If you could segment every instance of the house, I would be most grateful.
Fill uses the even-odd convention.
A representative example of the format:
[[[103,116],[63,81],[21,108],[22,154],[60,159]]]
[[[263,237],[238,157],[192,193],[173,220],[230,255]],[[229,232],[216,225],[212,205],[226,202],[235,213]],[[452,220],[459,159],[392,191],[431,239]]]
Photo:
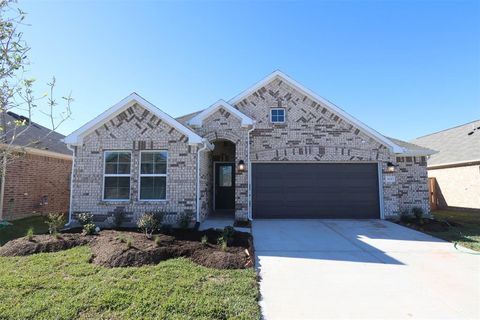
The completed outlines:
[[[476,210],[480,211],[480,119],[469,123],[424,136],[418,138],[412,141],[418,145],[440,151],[428,158],[427,165],[428,175],[431,179],[431,185],[434,206],[441,208]]]
[[[276,71],[228,101],[220,100],[203,110],[175,119],[165,113],[137,94],[133,93],[66,137],[64,141],[74,149],[74,164],[72,186],[71,219],[79,212],[93,212],[97,223],[110,223],[114,212],[124,212],[131,223],[144,212],[163,211],[173,223],[180,213],[190,214],[199,222],[212,215],[231,216],[238,220],[280,218],[386,218],[417,206],[429,212],[427,182],[426,159],[433,151],[383,136],[330,102],[319,96],[280,71]]]
[[[62,141],[64,136],[36,123],[32,122],[27,118],[9,111],[5,114],[6,120],[6,128],[4,136],[11,146],[1,145],[2,149],[9,148],[5,172],[0,181],[0,219],[11,220],[27,217],[33,214],[44,214],[52,212],[67,213],[69,209],[70,189],[70,180],[72,164],[72,153]],[[24,126],[14,126],[15,121],[24,122]],[[13,132],[16,132],[16,138],[12,139]]]

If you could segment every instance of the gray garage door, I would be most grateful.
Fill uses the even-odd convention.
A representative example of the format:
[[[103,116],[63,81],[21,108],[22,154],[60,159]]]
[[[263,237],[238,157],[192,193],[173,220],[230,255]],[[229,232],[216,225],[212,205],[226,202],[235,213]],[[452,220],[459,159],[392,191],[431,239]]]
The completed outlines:
[[[348,218],[361,219],[380,218],[377,163],[352,164],[337,163],[327,164],[289,163],[254,163],[252,167],[252,202],[253,218]]]

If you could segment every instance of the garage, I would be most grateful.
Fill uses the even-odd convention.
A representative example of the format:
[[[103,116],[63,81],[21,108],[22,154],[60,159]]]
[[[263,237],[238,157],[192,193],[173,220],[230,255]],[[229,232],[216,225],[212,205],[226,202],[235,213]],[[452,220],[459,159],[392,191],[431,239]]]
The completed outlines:
[[[330,218],[339,219],[380,219],[378,163],[252,163],[252,208],[253,218],[261,219]]]

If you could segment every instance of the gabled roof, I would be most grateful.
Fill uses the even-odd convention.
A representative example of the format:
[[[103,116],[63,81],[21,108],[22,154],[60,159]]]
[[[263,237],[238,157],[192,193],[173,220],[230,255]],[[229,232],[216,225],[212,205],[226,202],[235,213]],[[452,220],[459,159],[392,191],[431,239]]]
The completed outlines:
[[[14,133],[16,136],[12,144],[17,147],[34,149],[57,153],[71,156],[72,152],[68,149],[66,145],[62,140],[65,136],[61,134],[34,122],[30,122],[29,118],[22,116],[10,111],[6,112],[6,118],[5,139],[8,144],[12,142]],[[18,121],[16,120],[25,121],[25,126],[18,126],[14,125],[14,121]]]
[[[84,137],[107,121],[135,104],[138,104],[161,119],[169,125],[187,136],[189,144],[195,144],[202,143],[203,139],[193,131],[182,124],[140,96],[136,93],[133,93],[114,105],[98,116],[70,134],[64,140],[65,143],[73,145],[77,145],[81,144]]]
[[[246,126],[254,124],[254,120],[249,117],[241,112],[230,104],[221,99],[206,109],[200,112],[187,121],[188,124],[194,126],[201,126],[204,119],[205,119],[219,109],[222,108],[229,112],[240,120],[242,126]]]
[[[437,150],[440,152],[431,156],[428,161],[428,167],[436,166],[458,164],[480,161],[480,119],[472,122],[434,133],[414,139],[412,142],[421,146]]]
[[[404,151],[401,155],[408,156],[424,156],[431,155],[437,153],[437,151],[427,148],[422,147],[418,145],[390,137],[386,137],[390,140],[404,149]]]
[[[228,101],[232,106],[240,102],[247,97],[277,78],[285,82],[294,88],[302,92],[314,100],[322,104],[333,112],[337,114],[368,135],[390,148],[395,153],[404,153],[405,150],[400,146],[371,128],[362,122],[346,112],[331,102],[313,92],[302,85],[282,72],[277,70],[252,86]]]

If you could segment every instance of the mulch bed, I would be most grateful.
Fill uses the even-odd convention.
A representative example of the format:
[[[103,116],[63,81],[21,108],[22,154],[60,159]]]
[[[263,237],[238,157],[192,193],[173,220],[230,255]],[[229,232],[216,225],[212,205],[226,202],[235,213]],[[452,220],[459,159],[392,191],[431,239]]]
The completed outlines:
[[[0,248],[0,256],[23,256],[43,252],[54,252],[69,249],[73,247],[88,244],[92,251],[91,263],[107,267],[120,267],[139,266],[156,264],[164,260],[180,257],[187,257],[197,264],[207,267],[221,269],[241,269],[253,266],[253,250],[251,234],[236,232],[233,241],[225,251],[215,243],[221,235],[220,231],[210,229],[205,231],[185,230],[175,230],[167,234],[159,234],[155,236],[156,241],[152,239],[147,239],[144,234],[138,232],[130,231],[102,230],[98,235],[86,236],[79,233],[62,233],[60,238],[48,235],[35,235],[31,242],[25,237],[10,241]],[[205,234],[208,238],[208,243],[202,245],[201,240]]]
[[[407,222],[401,221],[398,222],[399,224],[422,231],[431,232],[444,232],[449,230],[453,226],[458,226],[458,224],[445,221],[441,221],[433,219],[424,218],[420,220],[418,219],[413,219]]]

